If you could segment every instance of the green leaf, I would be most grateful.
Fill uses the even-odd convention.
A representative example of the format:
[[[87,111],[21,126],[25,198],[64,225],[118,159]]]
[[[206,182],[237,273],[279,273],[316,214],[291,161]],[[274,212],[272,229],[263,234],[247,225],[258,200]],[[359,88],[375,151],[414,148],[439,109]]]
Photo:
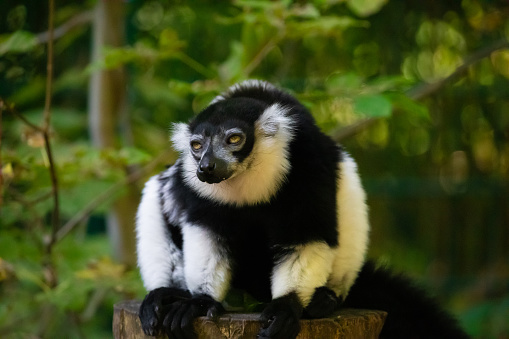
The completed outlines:
[[[237,41],[233,41],[230,46],[231,50],[230,54],[226,60],[218,67],[218,72],[222,80],[226,83],[232,83],[239,80],[243,78],[243,63],[242,61],[245,55],[244,45]]]
[[[152,158],[150,154],[141,149],[134,147],[126,147],[121,149],[118,153],[119,156],[124,160],[126,165],[130,165],[141,164],[146,163]]]
[[[362,27],[364,28],[369,27],[369,22],[364,20],[358,20],[348,16],[321,16],[319,18],[301,21],[292,21],[288,22],[288,37],[301,37],[304,35],[320,36],[321,35],[330,35],[334,36],[341,35],[346,28],[353,27]]]
[[[347,3],[348,7],[357,15],[361,17],[366,17],[376,13],[386,4],[387,0],[348,0]]]
[[[29,51],[35,47],[38,43],[37,37],[33,33],[26,31],[19,30],[15,32],[6,38],[0,45],[0,55],[2,55],[10,52],[13,53],[24,53]]]
[[[362,79],[357,73],[351,72],[346,73],[335,73],[330,75],[326,80],[326,87],[331,90],[337,89],[346,90],[351,90],[358,89],[362,84]]]
[[[159,40],[159,46],[161,50],[167,53],[174,53],[181,50],[187,43],[179,39],[179,37],[176,31],[172,29],[165,29],[160,33]]]
[[[372,95],[362,95],[354,98],[354,109],[356,113],[370,117],[386,117],[390,116],[392,109],[392,105],[389,99],[387,99],[384,95],[378,94]]]
[[[425,105],[413,100],[403,93],[395,92],[396,93],[391,93],[387,95],[393,104],[394,108],[400,109],[416,117],[423,119],[427,121],[431,121],[428,108]]]

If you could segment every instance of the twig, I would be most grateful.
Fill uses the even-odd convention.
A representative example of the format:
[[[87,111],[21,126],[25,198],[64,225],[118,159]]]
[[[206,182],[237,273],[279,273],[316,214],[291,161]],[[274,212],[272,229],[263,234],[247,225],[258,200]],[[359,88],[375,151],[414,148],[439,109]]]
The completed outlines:
[[[244,76],[247,78],[258,66],[263,60],[270,52],[282,39],[285,35],[285,29],[281,28],[276,36],[275,36],[268,41],[251,61],[244,69]]]
[[[91,320],[96,314],[98,308],[101,304],[109,291],[109,288],[105,287],[100,287],[95,290],[93,294],[88,298],[88,302],[85,308],[81,314],[78,319],[79,319],[80,323],[85,323]]]
[[[343,140],[353,136],[357,134],[363,130],[373,125],[381,118],[377,118],[371,117],[373,118],[368,118],[360,120],[350,125],[341,128],[333,132],[331,136],[335,141],[339,142]]]
[[[21,194],[11,187],[8,188],[9,195],[13,200],[18,202],[24,206],[22,207],[29,209],[33,209],[33,206],[48,199],[52,197],[53,195],[51,191],[42,194],[35,198],[31,200],[29,200],[25,199],[25,194]]]
[[[78,225],[91,215],[93,211],[104,203],[124,187],[138,180],[151,171],[165,159],[169,157],[172,151],[167,151],[162,153],[142,168],[133,172],[122,180],[113,185],[93,200],[84,208],[59,229],[56,235],[56,241],[60,241]]]
[[[449,83],[460,77],[471,66],[483,59],[490,56],[494,52],[501,49],[509,48],[509,41],[505,39],[501,39],[493,44],[475,52],[465,59],[464,63],[459,66],[452,74],[441,80],[428,84],[421,84],[414,87],[406,92],[406,95],[413,100],[419,100],[434,93],[435,93]],[[381,118],[366,118],[351,125],[339,129],[332,133],[332,137],[334,140],[339,142],[345,139],[353,136],[365,129],[371,126]]]
[[[4,109],[6,111],[11,113],[21,120],[22,122],[31,128],[41,133],[43,133],[43,132],[42,128],[32,123],[21,114],[11,105],[10,105],[5,101],[1,98],[0,99],[0,104]]]
[[[49,0],[49,35],[48,46],[47,69],[47,75],[44,112],[43,121],[43,134],[45,142],[45,149],[48,157],[50,176],[52,185],[53,197],[52,229],[50,239],[47,245],[47,250],[48,254],[51,253],[60,224],[59,192],[58,187],[58,180],[55,167],[50,140],[49,129],[50,131],[51,107],[53,76],[53,50],[54,18],[54,0]]]
[[[206,77],[210,79],[213,79],[216,75],[215,73],[211,71],[200,63],[195,60],[187,55],[187,54],[180,52],[175,55],[176,58],[197,72]]]
[[[42,129],[46,133],[49,129],[51,114],[51,103],[52,93],[53,71],[53,42],[54,26],[53,28],[54,20],[54,0],[49,0],[49,35],[47,51],[47,73],[46,82],[45,103],[43,117],[43,125]]]
[[[445,78],[436,82],[429,84],[421,84],[407,91],[407,96],[414,100],[418,100],[436,92],[446,84],[456,79],[466,72],[470,66],[489,56],[494,52],[501,49],[509,48],[509,41],[505,39],[502,39],[490,45],[477,51],[465,59],[464,63],[459,66],[454,72]]]
[[[54,29],[53,37],[51,40],[55,41],[60,38],[66,34],[71,30],[77,26],[91,22],[93,18],[93,10],[89,10],[76,15],[58,27]],[[50,39],[50,32],[46,31],[47,32],[42,32],[36,35],[36,38],[40,44],[48,43]]]
[[[3,205],[3,184],[4,180],[3,179],[3,174],[2,153],[2,136],[3,126],[2,122],[4,106],[4,102],[3,102],[0,97],[0,211],[1,213],[1,208]]]

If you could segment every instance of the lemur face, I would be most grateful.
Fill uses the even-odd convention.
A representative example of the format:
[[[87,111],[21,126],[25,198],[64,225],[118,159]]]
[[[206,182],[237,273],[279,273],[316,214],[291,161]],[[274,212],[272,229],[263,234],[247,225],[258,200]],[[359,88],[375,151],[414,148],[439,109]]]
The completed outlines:
[[[219,96],[188,124],[180,123],[173,124],[172,140],[173,146],[180,154],[179,162],[182,167],[182,173],[185,184],[201,196],[218,202],[237,205],[254,204],[269,201],[283,182],[291,167],[288,152],[296,123],[290,114],[290,109],[276,103],[268,104],[262,100],[245,97],[227,97]]]
[[[247,132],[239,126],[229,128],[226,126],[214,126],[209,124],[205,124],[196,131],[191,135],[189,147],[192,155],[196,162],[196,174],[199,180],[211,184],[218,183],[227,179],[234,175],[244,157],[242,155],[248,150],[244,148],[248,143],[248,138],[253,138]]]
[[[245,161],[251,152],[255,141],[254,122],[265,108],[257,102],[243,98],[237,98],[214,104],[210,106],[196,117],[190,125],[190,136],[189,145],[190,153],[196,163],[196,175],[200,181],[210,184],[215,184],[235,176],[249,167],[249,161]],[[250,113],[246,118],[246,111]]]

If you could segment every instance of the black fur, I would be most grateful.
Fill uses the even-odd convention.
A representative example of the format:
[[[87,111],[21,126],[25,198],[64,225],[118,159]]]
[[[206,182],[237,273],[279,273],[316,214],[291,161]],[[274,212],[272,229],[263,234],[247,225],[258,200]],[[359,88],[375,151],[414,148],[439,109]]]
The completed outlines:
[[[324,286],[316,288],[312,298],[310,302],[306,307],[304,311],[304,316],[307,318],[324,318],[329,316],[338,309],[342,302],[342,300],[336,296],[336,294],[330,289]]]
[[[378,267],[372,262],[368,261],[364,266],[344,303],[342,307],[347,307],[380,310],[386,311],[388,315],[381,334],[379,338],[455,338],[465,338],[469,337],[458,325],[455,319],[444,310],[438,303],[436,299],[429,297],[425,291],[418,287],[407,276],[395,274],[385,267]]]
[[[143,330],[148,335],[154,336],[159,333],[163,325],[164,318],[172,306],[175,302],[191,298],[191,294],[187,291],[175,288],[163,287],[156,289],[149,292],[144,299],[140,307],[139,316]]]
[[[198,317],[203,316],[213,319],[217,318],[224,310],[221,304],[209,296],[205,295],[198,295],[188,299],[183,299],[172,303],[169,307],[163,322],[163,326],[169,339],[184,339],[194,337],[193,321]]]
[[[202,197],[185,182],[183,174],[185,169],[182,160],[174,164],[175,174],[159,176],[161,187],[171,187],[171,196],[179,213],[184,213],[189,227],[203,227],[212,234],[229,261],[232,277],[231,286],[247,292],[260,301],[270,302],[261,314],[262,328],[259,333],[259,338],[295,338],[299,331],[299,320],[303,315],[310,318],[327,317],[343,303],[329,288],[323,286],[317,288],[308,306],[304,310],[295,292],[272,300],[271,289],[271,276],[274,265],[291,253],[292,247],[318,241],[324,242],[332,248],[338,246],[337,213],[336,199],[339,163],[343,154],[341,148],[319,130],[308,110],[289,94],[269,86],[251,85],[239,87],[223,96],[225,100],[219,100],[205,109],[188,125],[191,135],[208,135],[236,127],[241,128],[246,135],[245,145],[234,154],[240,162],[247,158],[256,142],[254,124],[266,109],[276,103],[285,109],[294,122],[295,134],[289,146],[289,159],[291,168],[279,190],[269,201],[250,205],[235,206]],[[425,296],[405,278],[393,275],[368,263],[364,267],[344,303],[345,307],[380,309],[390,313],[381,335],[386,338],[420,338],[437,337],[462,338],[467,337],[446,313],[441,310],[433,300]],[[145,334],[153,335],[164,328],[169,338],[192,338],[192,319],[202,315],[217,316],[222,310],[220,304],[207,295],[192,295],[188,291],[172,288],[158,288],[148,293],[140,309],[140,317]],[[182,250],[182,226],[169,222],[171,216],[164,214],[169,233],[178,248]]]
[[[298,334],[300,330],[300,326],[299,321],[302,315],[303,309],[297,296],[294,292],[290,294],[273,300],[264,310],[261,314],[260,319],[262,325],[258,337],[260,339],[282,339],[295,338]]]
[[[186,212],[189,222],[209,228],[216,234],[220,235],[224,247],[228,250],[233,261],[233,286],[244,289],[257,298],[264,301],[270,300],[270,279],[271,269],[279,253],[278,247],[302,244],[315,240],[322,240],[331,246],[337,246],[336,191],[337,169],[340,153],[338,146],[329,138],[322,134],[305,108],[292,98],[281,94],[262,100],[244,99],[243,95],[257,97],[262,97],[259,92],[250,89],[245,92],[237,92],[233,104],[216,103],[203,111],[190,125],[191,134],[202,128],[202,124],[227,124],[233,120],[252,124],[268,106],[280,99],[287,105],[292,104],[290,115],[295,116],[298,124],[295,128],[299,131],[290,146],[290,160],[292,167],[287,180],[274,198],[268,203],[238,207],[220,204],[201,197],[184,183],[182,163],[177,173],[173,194]]]

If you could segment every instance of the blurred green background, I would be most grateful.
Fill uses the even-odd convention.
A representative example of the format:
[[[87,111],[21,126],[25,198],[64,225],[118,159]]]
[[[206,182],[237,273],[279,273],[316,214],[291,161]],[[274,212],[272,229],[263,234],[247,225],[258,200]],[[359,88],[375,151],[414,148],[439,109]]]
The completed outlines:
[[[49,133],[58,184],[59,218],[54,221],[55,208],[49,161],[42,132],[21,119],[42,127],[47,76],[49,1],[31,0],[2,0],[0,7],[0,124],[1,135],[0,294],[0,338],[110,338],[113,303],[126,299],[143,297],[144,291],[134,262],[133,219],[143,181],[175,160],[167,138],[171,122],[187,120],[229,85],[247,78],[265,79],[287,89],[311,109],[320,126],[348,149],[357,162],[369,199],[372,229],[370,256],[412,276],[441,300],[474,338],[509,338],[509,6],[506,0],[421,1],[367,0],[263,1],[153,1],[131,0],[77,1],[55,0],[52,96]]]

